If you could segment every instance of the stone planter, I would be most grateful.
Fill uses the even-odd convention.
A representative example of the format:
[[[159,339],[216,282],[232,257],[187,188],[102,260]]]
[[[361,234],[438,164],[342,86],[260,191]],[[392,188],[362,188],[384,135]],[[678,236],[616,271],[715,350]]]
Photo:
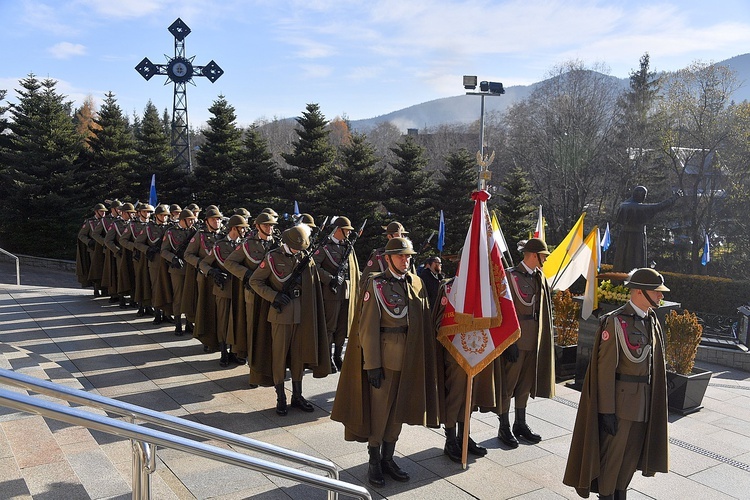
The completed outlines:
[[[582,386],[589,363],[594,342],[594,338],[599,326],[599,319],[591,315],[587,320],[580,320],[579,327],[578,345],[576,358],[575,382],[570,386],[579,391]],[[656,314],[663,327],[666,315],[669,311],[680,309],[681,304],[664,300],[664,304],[657,309]],[[600,303],[601,314],[606,314],[622,306],[617,304]],[[574,300],[580,300],[582,303],[582,298],[574,298]]]
[[[692,373],[687,375],[683,375],[672,372],[667,372],[667,393],[669,410],[683,415],[687,415],[698,411],[703,408],[701,403],[713,372],[697,368],[693,368]]]
[[[576,372],[576,363],[577,345],[573,345],[563,346],[555,344],[554,346],[555,356],[555,365],[556,381],[559,382],[572,379]]]

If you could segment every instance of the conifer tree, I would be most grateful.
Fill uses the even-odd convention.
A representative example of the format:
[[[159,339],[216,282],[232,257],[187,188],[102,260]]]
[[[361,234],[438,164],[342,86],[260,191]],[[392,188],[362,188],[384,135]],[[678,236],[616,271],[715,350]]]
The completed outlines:
[[[327,184],[331,182],[331,170],[335,156],[335,148],[330,144],[326,118],[321,112],[318,104],[311,103],[306,106],[306,110],[296,121],[300,127],[296,131],[299,139],[293,143],[294,149],[292,153],[283,153],[282,157],[291,168],[282,170],[282,175],[286,181],[288,196],[286,202],[290,207],[296,200],[305,212],[319,214],[328,211],[327,201],[323,195],[328,189]]]
[[[446,167],[443,171],[443,178],[437,181],[437,196],[434,201],[435,206],[434,215],[425,219],[429,229],[437,230],[439,226],[439,211],[443,209],[446,231],[444,252],[456,254],[463,244],[469,227],[474,204],[471,198],[471,194],[476,188],[476,159],[465,149],[463,148],[455,152],[449,153],[445,159]],[[431,242],[431,248],[436,249],[437,236]],[[432,226],[428,226],[432,222]]]
[[[236,126],[236,119],[235,108],[229,104],[223,95],[219,95],[218,99],[214,101],[209,110],[213,116],[207,122],[208,128],[202,131],[206,141],[197,153],[198,164],[195,170],[196,185],[194,191],[199,201],[199,205],[213,204],[220,205],[222,209],[227,210],[239,207],[244,198],[242,193],[248,188],[238,184],[237,175],[237,163],[241,147],[241,139],[242,131]]]
[[[421,247],[423,242],[429,237],[435,219],[435,212],[430,203],[434,187],[429,173],[425,171],[427,160],[425,156],[425,148],[421,146],[410,136],[406,137],[390,150],[395,154],[395,160],[389,164],[395,171],[391,173],[388,192],[389,196],[386,206],[390,220],[397,220],[402,223],[409,232],[415,247]]]
[[[535,222],[533,215],[535,208],[532,203],[531,184],[527,178],[525,171],[516,165],[510,171],[501,185],[500,203],[498,219],[513,259],[516,263],[523,257],[517,249],[518,242],[529,237],[529,233],[533,230]]]
[[[366,259],[372,249],[381,244],[383,219],[381,201],[387,177],[379,163],[380,159],[364,134],[355,133],[350,136],[348,143],[341,146],[340,151],[341,164],[333,170],[334,182],[327,198],[331,201],[332,212],[325,215],[342,215],[348,217],[357,230],[367,218],[367,224],[355,248],[360,262]]]
[[[250,211],[253,216],[257,216],[264,207],[279,207],[281,199],[285,194],[278,166],[268,148],[267,141],[261,136],[257,126],[253,125],[246,129],[242,143],[242,147],[239,153],[237,167],[238,174],[237,178],[242,199],[242,206]]]
[[[68,207],[81,203],[73,175],[82,151],[82,137],[76,133],[71,112],[72,106],[56,89],[56,81],[49,79],[40,81],[31,73],[27,78],[20,81],[21,89],[17,91],[19,102],[10,109],[11,120],[7,125],[10,131],[0,152],[3,164],[7,167],[3,180],[13,186],[3,198],[3,216],[0,220],[0,237],[11,251],[46,257],[71,258],[75,253],[75,237],[81,221],[76,215],[72,217]]]
[[[87,140],[90,148],[85,169],[80,173],[85,180],[87,204],[92,204],[111,198],[147,201],[150,179],[145,172],[135,171],[137,154],[135,147],[135,139],[130,128],[129,123],[112,92],[108,92],[91,129],[94,134]]]

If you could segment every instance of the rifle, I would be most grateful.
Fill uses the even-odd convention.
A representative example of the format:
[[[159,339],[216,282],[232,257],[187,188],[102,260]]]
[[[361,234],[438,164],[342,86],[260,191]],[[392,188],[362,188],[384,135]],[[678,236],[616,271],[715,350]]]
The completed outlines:
[[[312,245],[313,245],[317,246],[320,236],[325,228],[328,222],[330,216],[326,216],[321,225],[321,226],[317,227],[311,239],[312,241]]]
[[[344,280],[349,269],[349,263],[348,259],[352,252],[357,239],[361,236],[367,222],[366,218],[358,232],[351,234],[350,238],[346,239],[346,249],[343,254],[336,273],[334,275],[334,279],[330,282],[329,286],[332,292],[336,294],[339,286]]]
[[[419,252],[420,254],[427,250],[430,246],[430,243],[436,232],[434,229],[431,234],[423,243],[420,248]]]

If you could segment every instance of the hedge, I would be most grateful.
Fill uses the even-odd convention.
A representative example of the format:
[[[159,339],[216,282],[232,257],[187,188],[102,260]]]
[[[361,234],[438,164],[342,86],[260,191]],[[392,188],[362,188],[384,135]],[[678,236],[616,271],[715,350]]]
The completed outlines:
[[[679,274],[670,272],[661,272],[665,279],[665,283],[671,291],[665,293],[665,299],[681,303],[682,307],[691,311],[718,314],[726,316],[737,316],[737,307],[750,302],[750,282],[710,276]]]

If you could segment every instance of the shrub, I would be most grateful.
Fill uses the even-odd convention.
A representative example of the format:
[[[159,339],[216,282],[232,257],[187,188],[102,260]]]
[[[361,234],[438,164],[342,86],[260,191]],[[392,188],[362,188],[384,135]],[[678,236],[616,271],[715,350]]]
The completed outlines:
[[[693,368],[696,354],[702,333],[702,327],[696,315],[685,309],[681,315],[672,309],[666,317],[666,364],[668,370],[684,375],[690,374]]]
[[[580,307],[574,300],[569,290],[555,292],[553,299],[554,318],[553,322],[556,334],[556,344],[563,346],[575,345],[578,341],[579,319]]]

